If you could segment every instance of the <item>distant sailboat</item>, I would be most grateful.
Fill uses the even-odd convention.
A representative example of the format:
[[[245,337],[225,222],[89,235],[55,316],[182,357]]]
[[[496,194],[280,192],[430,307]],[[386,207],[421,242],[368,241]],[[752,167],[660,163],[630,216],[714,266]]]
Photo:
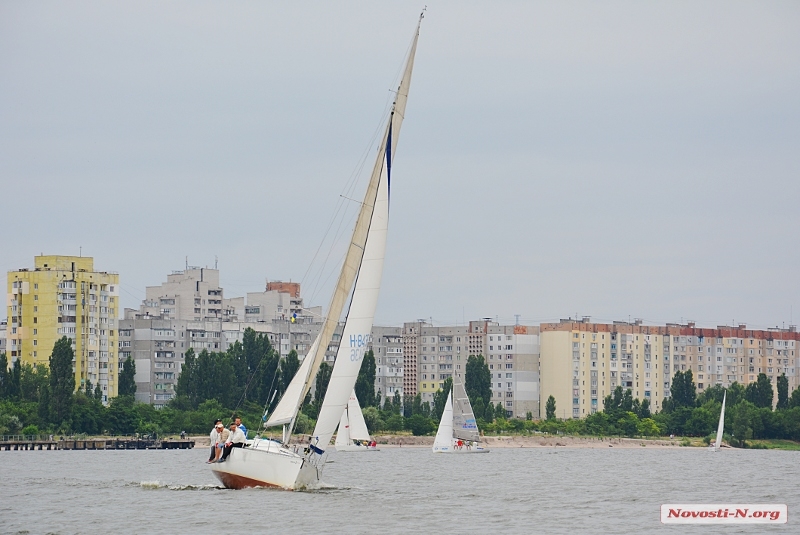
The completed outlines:
[[[376,445],[372,444],[372,439],[369,433],[358,401],[354,391],[353,392],[341,417],[334,444],[337,452],[379,451]]]
[[[422,16],[421,14],[410,49],[401,81],[388,120],[367,189],[322,329],[269,419],[265,423],[265,427],[283,426],[282,440],[255,439],[248,447],[235,450],[225,462],[212,464],[212,471],[226,488],[269,486],[296,489],[317,485],[325,463],[325,451],[335,431],[353,390],[365,351],[368,345],[381,282],[388,226],[391,168],[405,112]],[[291,446],[289,442],[302,402],[311,387],[349,296],[350,302],[340,345],[313,435],[306,444]]]
[[[453,380],[453,386],[445,405],[432,449],[434,453],[487,453],[491,451],[478,445],[480,437],[474,414],[463,384],[459,376],[454,373]]]
[[[719,451],[721,445],[723,433],[726,398],[727,392],[724,392],[723,399],[716,437],[715,442],[713,446],[714,451]]]

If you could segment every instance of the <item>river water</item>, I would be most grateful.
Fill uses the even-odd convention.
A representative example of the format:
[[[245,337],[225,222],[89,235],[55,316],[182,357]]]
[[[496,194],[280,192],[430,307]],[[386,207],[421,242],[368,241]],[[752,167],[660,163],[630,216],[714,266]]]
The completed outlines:
[[[206,464],[206,447],[193,450],[93,451],[0,451],[0,533],[227,533],[258,532],[376,534],[411,533],[645,533],[654,530],[667,533],[744,533],[771,532],[800,533],[800,452],[726,449],[716,454],[699,448],[642,448],[614,449],[564,448],[496,449],[485,455],[433,455],[428,448],[387,448],[379,452],[332,454],[323,476],[326,487],[317,491],[293,492],[268,489],[222,490]],[[790,523],[779,526],[667,526],[660,523],[659,510],[661,503],[787,503]]]

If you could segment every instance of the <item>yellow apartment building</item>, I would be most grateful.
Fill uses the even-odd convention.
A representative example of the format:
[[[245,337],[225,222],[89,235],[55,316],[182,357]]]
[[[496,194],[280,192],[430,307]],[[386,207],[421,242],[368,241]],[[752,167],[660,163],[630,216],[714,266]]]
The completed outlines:
[[[74,368],[77,388],[82,388],[88,379],[94,387],[99,384],[103,392],[103,402],[117,395],[117,381],[120,364],[118,360],[116,319],[119,302],[119,276],[115,273],[95,271],[92,257],[44,255],[35,257],[33,269],[23,269],[8,272],[7,287],[7,351],[10,361],[21,359],[23,363],[48,365],[55,341],[64,336],[70,338],[75,355]]]
[[[543,405],[551,394],[556,400],[558,418],[582,417],[603,409],[603,399],[618,386],[631,390],[634,398],[649,400],[653,412],[659,411],[664,397],[670,397],[670,382],[675,372],[692,370],[698,393],[713,385],[727,387],[735,381],[743,385],[755,381],[759,373],[765,373],[772,383],[777,402],[777,379],[782,373],[787,376],[790,393],[800,385],[800,360],[797,350],[800,335],[795,328],[759,330],[747,329],[746,325],[732,326],[719,326],[715,329],[697,328],[694,323],[647,326],[638,321],[607,324],[591,323],[587,317],[580,320],[562,320],[558,323],[545,323],[540,325],[540,401]]]

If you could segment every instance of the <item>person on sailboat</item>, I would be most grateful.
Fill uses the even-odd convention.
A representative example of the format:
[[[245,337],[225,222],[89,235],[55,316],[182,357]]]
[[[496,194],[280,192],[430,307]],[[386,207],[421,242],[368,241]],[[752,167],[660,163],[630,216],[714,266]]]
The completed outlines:
[[[207,463],[215,462],[218,456],[217,452],[219,451],[217,446],[219,442],[220,430],[225,429],[220,419],[214,421],[214,426],[210,434],[210,455]]]
[[[247,429],[243,423],[240,417],[236,416],[234,420],[238,428],[241,429],[245,437],[245,440],[247,437]]]
[[[245,436],[235,422],[230,424],[230,434],[228,439],[224,446],[222,456],[217,462],[225,462],[230,454],[233,448],[240,448],[244,447],[245,441]]]

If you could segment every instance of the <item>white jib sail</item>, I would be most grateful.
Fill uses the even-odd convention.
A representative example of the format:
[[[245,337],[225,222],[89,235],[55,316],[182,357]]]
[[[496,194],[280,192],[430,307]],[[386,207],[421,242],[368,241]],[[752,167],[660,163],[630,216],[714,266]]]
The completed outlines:
[[[357,276],[344,329],[329,383],[320,411],[314,433],[317,446],[322,448],[326,447],[334,433],[354,387],[364,354],[371,341],[371,331],[381,283],[388,227],[390,170],[404,115],[419,32],[418,26],[411,47],[404,72],[371,177],[367,195],[354,231],[354,239],[360,227],[367,229],[361,261],[357,269]],[[377,190],[371,207],[369,189],[377,182]],[[350,248],[352,250],[356,244],[355,239]]]
[[[354,391],[350,397],[345,414],[348,414],[349,424],[349,432],[351,440],[372,441],[364,419],[363,414]]]
[[[316,351],[320,343],[321,332],[312,345],[307,355],[306,355],[275,409],[265,424],[265,427],[270,427],[288,424],[292,422],[296,416],[305,395],[304,386],[308,378],[312,365]]]
[[[444,408],[432,449],[434,452],[441,451],[451,451],[453,443],[453,414],[452,393],[447,398],[446,404]]]
[[[477,441],[480,439],[479,432],[471,405],[463,384],[458,374],[454,374],[453,379],[453,436],[459,439],[471,441]]]
[[[724,426],[724,420],[725,408],[726,396],[727,392],[725,392],[723,398],[721,409],[720,418],[718,426],[717,432],[714,449],[717,451],[720,449],[722,438]]]
[[[350,439],[348,411],[347,410],[343,412],[338,428],[335,441],[335,446],[339,447],[342,446],[346,446],[351,443]]]

